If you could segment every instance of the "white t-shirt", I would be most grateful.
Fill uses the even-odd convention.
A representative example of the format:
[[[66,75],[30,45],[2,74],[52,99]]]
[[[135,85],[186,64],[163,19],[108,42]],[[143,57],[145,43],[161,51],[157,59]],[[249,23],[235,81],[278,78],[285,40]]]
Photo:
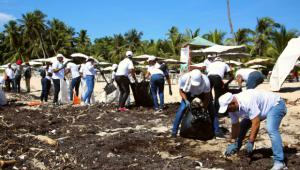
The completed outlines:
[[[266,117],[268,113],[273,106],[277,105],[280,99],[280,96],[274,93],[267,91],[254,89],[250,89],[234,95],[236,97],[239,104],[239,109],[238,111],[233,113],[229,113],[233,124],[237,123],[238,117],[243,117],[248,118],[251,120],[258,116],[260,117],[260,120],[264,120]]]
[[[194,96],[199,95],[203,93],[209,93],[211,89],[210,88],[210,83],[208,77],[206,75],[202,74],[202,82],[200,82],[200,86],[191,86],[190,90],[189,91],[193,97]],[[183,75],[179,78],[179,87],[180,89],[184,89],[185,86],[190,76],[190,75],[191,74],[187,73]]]
[[[151,65],[148,65],[148,69],[147,70],[151,75],[158,74],[164,75],[163,71],[160,69],[160,64],[158,63],[154,63],[156,64],[149,66]]]
[[[240,69],[236,72],[236,76],[239,75],[241,76],[242,80],[247,81],[249,77],[250,73],[257,71],[257,70],[249,68],[243,68],[245,69]]]
[[[63,79],[64,77],[64,70],[66,69],[61,69],[61,70],[57,72],[53,72],[52,79]],[[58,61],[54,62],[52,65],[52,69],[51,67],[52,71],[55,69],[59,69],[63,67],[63,64]]]
[[[79,66],[73,63],[69,63],[67,66],[67,69],[70,69],[71,71],[72,78],[76,78],[80,76],[79,71]]]
[[[116,72],[116,76],[127,76],[128,78],[129,70],[134,69],[134,67],[133,62],[128,58],[123,59],[120,63],[119,62],[118,68]]]
[[[93,66],[91,62],[87,62],[84,67],[83,70],[83,74],[84,76],[91,75],[96,75],[96,69],[94,68],[94,64]]]
[[[8,79],[12,79],[15,78],[14,73],[12,69],[13,68],[6,68],[5,71],[6,75],[10,78]]]
[[[209,65],[213,62],[208,59],[205,59],[204,62],[203,62],[206,68],[207,70],[209,66]]]
[[[225,63],[221,61],[214,61],[214,62],[210,64],[207,70],[209,76],[210,75],[219,75],[222,79],[224,78],[224,74],[231,71],[230,67]]]

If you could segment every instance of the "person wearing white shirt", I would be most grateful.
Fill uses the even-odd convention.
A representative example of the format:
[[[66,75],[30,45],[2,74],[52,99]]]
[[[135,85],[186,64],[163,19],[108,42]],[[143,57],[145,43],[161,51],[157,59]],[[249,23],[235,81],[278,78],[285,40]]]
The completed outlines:
[[[129,95],[130,91],[129,86],[130,88],[130,81],[128,77],[129,74],[132,74],[131,75],[135,81],[136,82],[137,82],[135,74],[134,67],[133,63],[131,59],[133,55],[132,51],[127,51],[126,54],[126,58],[123,59],[118,65],[115,78],[116,81],[120,91],[119,102],[118,110],[122,112],[128,110],[125,106],[126,101]]]
[[[257,70],[249,68],[243,68],[238,70],[237,71],[235,76],[236,78],[236,80],[240,88],[242,88],[242,82],[245,81],[246,83],[246,88],[248,89],[252,89],[256,88],[259,84],[263,83],[264,79],[264,75],[260,72]]]
[[[79,68],[80,66],[73,63],[68,63],[66,70],[66,74],[69,73],[71,73],[72,78],[70,92],[70,100],[73,101],[73,90],[75,90],[75,93],[77,97],[79,94],[79,88],[81,80],[81,77],[79,72]]]
[[[64,66],[63,61],[63,56],[62,54],[58,54],[57,57],[57,61],[52,64],[52,72],[53,70],[52,80],[54,87],[54,94],[53,103],[57,105],[59,104],[58,101],[58,97],[60,90],[60,80],[64,79],[65,64]]]
[[[210,64],[213,63],[215,57],[212,55],[208,55],[206,59],[205,59],[203,63],[204,63],[205,67],[206,72],[207,71]]]
[[[281,121],[286,114],[287,110],[284,100],[278,95],[272,92],[262,90],[250,89],[234,95],[230,93],[226,93],[219,98],[220,108],[219,112],[224,114],[227,110],[231,118],[232,126],[232,138],[237,140],[235,143],[228,145],[225,154],[229,156],[237,152],[241,148],[243,140],[248,129],[244,129],[245,127],[240,126],[238,117],[247,118],[251,120],[251,126],[250,124],[251,132],[248,141],[246,145],[246,149],[247,153],[251,155],[253,151],[254,145],[255,140],[259,130],[260,122],[266,119],[266,128],[269,135],[271,141],[273,154],[274,164],[272,169],[282,169],[285,167],[284,160],[284,156],[281,136],[279,130],[280,125]]]
[[[164,105],[164,91],[165,77],[166,77],[169,87],[169,94],[172,95],[171,85],[168,73],[165,73],[164,72],[161,68],[161,66],[158,62],[157,64],[156,57],[154,56],[149,56],[148,60],[147,60],[149,64],[148,67],[147,72],[145,77],[148,78],[150,77],[150,83],[151,93],[153,101],[155,113],[160,113],[163,111]],[[157,92],[159,94],[160,102],[160,107],[158,104]],[[165,70],[165,72],[166,72],[169,70]]]
[[[208,77],[200,72],[200,70],[196,69],[193,70],[183,75],[179,78],[179,93],[182,98],[180,105],[176,113],[176,115],[174,121],[173,120],[172,136],[174,139],[177,135],[179,126],[182,119],[183,115],[187,108],[190,108],[190,101],[191,103],[194,98],[200,98],[203,104],[204,108],[208,110],[211,116],[211,118],[213,118],[214,108],[212,101],[211,91],[210,84]]]
[[[86,63],[83,69],[83,73],[86,82],[87,88],[87,89],[83,97],[83,102],[87,105],[88,105],[92,102],[90,102],[92,94],[94,90],[95,80],[96,71],[95,67],[95,63],[94,59],[90,58],[89,58]]]
[[[234,78],[234,77],[230,68],[220,57],[216,57],[214,60],[214,62],[210,64],[207,71],[208,71],[208,77],[210,81],[211,89],[214,89],[214,100],[215,112],[215,116],[213,124],[214,124],[214,128],[215,136],[218,137],[224,137],[221,131],[220,132],[218,116],[219,104],[218,100],[221,95],[225,93],[225,89],[228,85]],[[223,80],[224,76],[226,73],[230,75],[230,78],[227,83],[224,84]]]
[[[7,77],[6,80],[6,88],[9,92],[11,89],[15,89],[15,83],[14,85],[15,80],[13,79],[15,79],[14,72],[11,66],[11,63],[9,63],[8,66],[9,67],[5,69],[5,73]]]

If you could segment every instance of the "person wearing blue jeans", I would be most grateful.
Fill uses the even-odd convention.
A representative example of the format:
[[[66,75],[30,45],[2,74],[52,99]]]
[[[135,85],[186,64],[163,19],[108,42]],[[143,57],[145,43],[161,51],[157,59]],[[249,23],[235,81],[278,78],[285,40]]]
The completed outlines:
[[[220,106],[219,113],[224,113],[228,111],[231,118],[232,124],[232,138],[237,140],[235,143],[228,145],[226,150],[225,155],[230,156],[238,152],[242,145],[243,138],[244,138],[243,133],[246,133],[245,129],[251,126],[251,132],[248,141],[246,145],[246,149],[247,153],[251,155],[253,152],[255,139],[259,130],[260,122],[266,119],[266,128],[270,138],[272,145],[273,156],[274,162],[272,170],[277,170],[285,168],[286,166],[284,162],[284,156],[281,136],[279,130],[280,125],[283,118],[287,114],[287,109],[284,100],[280,98],[277,94],[271,92],[260,90],[253,89],[249,89],[238,94],[232,95],[231,93],[227,93],[221,96],[219,100]],[[238,119],[240,117],[247,118],[251,120],[251,124],[240,126]]]
[[[154,109],[156,113],[159,113],[163,111],[164,105],[164,91],[165,77],[166,77],[169,87],[169,94],[172,95],[171,85],[168,73],[165,65],[160,65],[158,62],[157,64],[156,57],[154,56],[149,56],[148,60],[147,60],[149,64],[148,67],[147,72],[145,77],[147,78],[151,76],[150,81],[150,89],[153,101]],[[158,105],[158,101],[157,94],[158,93],[160,100],[160,105]],[[165,66],[165,67],[161,67],[164,66]]]
[[[247,68],[244,68],[237,70],[236,75],[236,80],[240,88],[242,88],[242,82],[245,81],[246,83],[246,89],[255,89],[259,84],[263,83],[264,79],[264,75],[260,72],[254,69]]]
[[[178,132],[179,126],[186,109],[190,107],[190,103],[194,98],[199,97],[201,100],[203,104],[204,108],[208,109],[211,115],[214,113],[214,107],[212,103],[211,90],[209,81],[208,77],[200,72],[200,71],[196,69],[181,76],[179,80],[179,91],[180,95],[182,98],[179,108],[176,113],[175,118],[173,122],[173,125],[171,137],[176,137]]]
[[[94,84],[95,76],[93,75],[88,75],[85,77],[87,88],[87,90],[83,98],[83,100],[86,104],[90,104],[91,95],[92,95],[94,88]]]

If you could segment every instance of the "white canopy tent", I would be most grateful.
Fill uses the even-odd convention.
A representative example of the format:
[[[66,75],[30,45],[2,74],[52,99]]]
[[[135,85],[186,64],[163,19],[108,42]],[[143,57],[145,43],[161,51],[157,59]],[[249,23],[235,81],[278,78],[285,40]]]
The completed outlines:
[[[275,65],[273,68],[272,73],[270,78],[270,82],[271,90],[274,91],[279,91],[282,85],[286,78],[294,67],[297,62],[297,61],[300,56],[300,37],[296,38],[294,38],[290,40],[287,46],[277,60]]]
[[[32,66],[40,66],[44,64],[42,62],[30,61],[29,60],[29,65]],[[25,65],[25,63],[22,63],[22,65]]]
[[[244,64],[238,61],[230,60],[226,61],[225,62],[225,63],[230,64],[231,64],[238,66],[242,66],[240,65]]]
[[[253,65],[248,68],[257,69],[268,68],[266,66],[260,65]]]
[[[227,53],[238,53],[242,52],[247,48],[244,46],[227,46],[219,45],[215,45],[204,49],[197,50],[193,50],[192,53],[196,53],[206,55],[210,54],[214,54],[218,53],[216,54]]]
[[[86,61],[86,60],[90,58],[93,59],[94,59],[95,62],[98,63],[100,62],[95,58],[91,56],[88,56],[84,54],[80,53],[73,53],[72,55],[71,53],[71,58],[77,58],[81,60],[78,62],[82,63]]]
[[[178,60],[174,59],[165,59],[161,61],[164,62],[168,64],[183,64],[186,62],[182,62]]]
[[[144,54],[143,55],[135,56],[132,57],[132,60],[139,62],[142,61],[147,61],[149,57],[150,56],[152,55]],[[157,60],[161,60],[164,58],[156,57]]]
[[[247,65],[254,65],[267,63],[271,61],[271,59],[265,58],[256,58],[254,59],[249,61],[244,64]]]

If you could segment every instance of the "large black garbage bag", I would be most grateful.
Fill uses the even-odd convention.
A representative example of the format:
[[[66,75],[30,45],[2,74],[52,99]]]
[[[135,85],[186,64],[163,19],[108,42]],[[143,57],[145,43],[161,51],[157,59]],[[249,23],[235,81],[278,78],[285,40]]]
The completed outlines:
[[[180,134],[181,137],[195,139],[204,140],[208,140],[213,138],[214,137],[213,126],[211,120],[211,118],[207,110],[203,109],[205,108],[198,107],[198,108],[187,109],[184,115],[181,123]]]
[[[150,83],[146,81],[143,81],[135,84],[131,84],[131,86],[133,94],[135,100],[135,104],[136,106],[151,107],[153,106],[153,103],[152,98],[150,92]]]

